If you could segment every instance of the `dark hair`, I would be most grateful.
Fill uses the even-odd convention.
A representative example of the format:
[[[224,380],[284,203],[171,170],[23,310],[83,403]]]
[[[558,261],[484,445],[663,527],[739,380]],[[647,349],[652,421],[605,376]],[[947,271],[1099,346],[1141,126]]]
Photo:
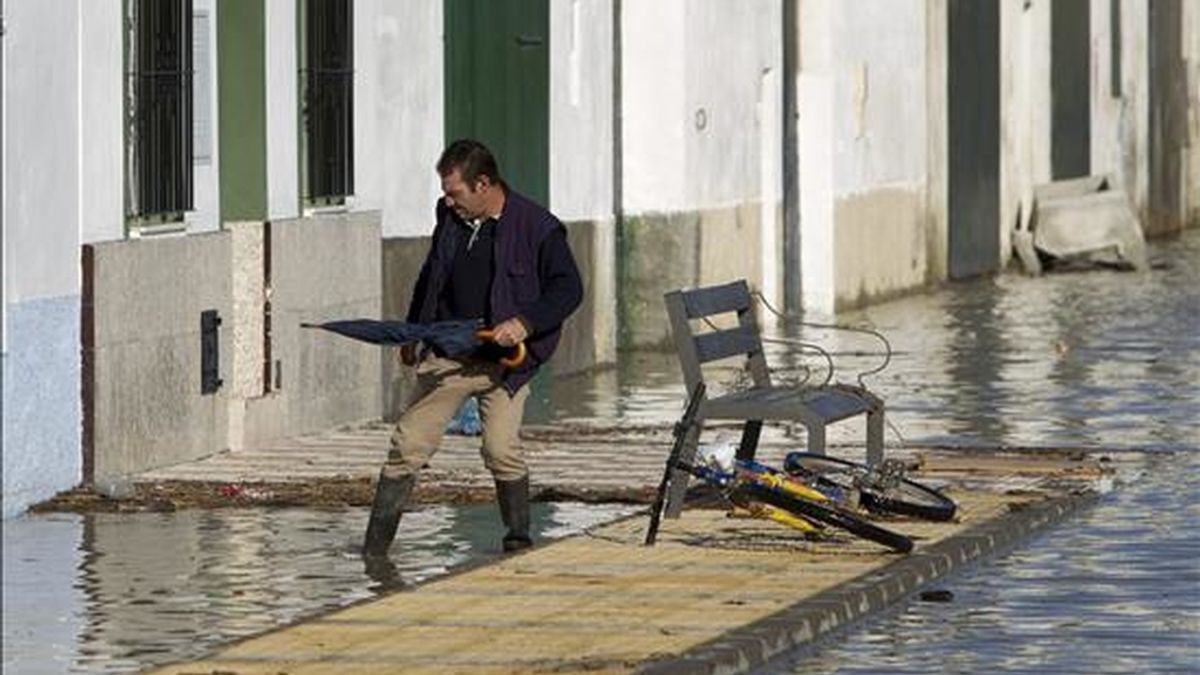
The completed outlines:
[[[439,175],[445,176],[457,169],[463,181],[473,186],[480,176],[487,176],[492,184],[504,186],[495,158],[489,149],[480,142],[472,139],[459,139],[450,144],[443,152],[436,165]]]

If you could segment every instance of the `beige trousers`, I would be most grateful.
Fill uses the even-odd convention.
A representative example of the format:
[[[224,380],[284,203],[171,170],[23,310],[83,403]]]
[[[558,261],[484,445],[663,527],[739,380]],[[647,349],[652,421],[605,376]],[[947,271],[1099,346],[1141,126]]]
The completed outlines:
[[[382,474],[391,478],[417,473],[426,465],[437,450],[448,422],[469,396],[477,396],[483,429],[481,453],[486,467],[496,480],[509,481],[524,477],[528,472],[519,444],[518,433],[530,387],[524,385],[512,398],[500,382],[501,368],[493,362],[472,359],[456,360],[429,355],[417,368],[416,389],[407,408],[399,420],[391,437],[391,446]]]

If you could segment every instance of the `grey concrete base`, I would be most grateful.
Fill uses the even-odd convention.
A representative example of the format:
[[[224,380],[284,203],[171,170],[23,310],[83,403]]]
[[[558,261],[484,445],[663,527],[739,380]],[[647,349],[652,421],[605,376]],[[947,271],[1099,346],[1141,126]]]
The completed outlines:
[[[381,312],[380,227],[379,211],[325,214],[270,222],[268,236],[270,267],[270,390],[261,403],[249,398],[245,409],[244,428],[245,447],[254,447],[278,437],[309,433],[352,422],[378,418],[381,412],[380,379],[381,348],[319,331],[301,329],[300,323],[359,318],[378,318]]]
[[[91,458],[91,471],[83,480],[108,480],[217,453],[226,447],[228,385],[211,394],[201,394],[201,311],[214,309],[228,322],[231,316],[231,237],[225,232],[195,236],[120,241],[85,246],[85,314],[83,346],[86,365],[84,380],[85,472]],[[228,324],[219,330],[220,376],[227,383],[232,382]]]
[[[701,211],[627,216],[622,224],[618,254],[620,267],[618,273],[620,327],[619,342],[621,349],[666,348],[671,345],[669,325],[663,302],[663,295],[672,290],[730,282],[739,279],[746,279],[754,289],[760,288],[762,275],[760,214],[757,202],[734,207]]]
[[[431,244],[431,237],[383,239],[382,244],[382,318],[392,320],[402,320],[406,318],[413,291],[422,265]],[[396,421],[402,408],[406,404],[415,382],[413,371],[399,363],[393,350],[385,350],[381,365],[383,389],[383,420]]]
[[[926,548],[921,546],[914,553],[883,568],[799,602],[771,616],[689,650],[675,658],[643,664],[637,672],[657,675],[743,673],[765,665],[772,659],[811,645],[817,640],[910,597],[928,583],[980,560],[1006,552],[1031,536],[1055,524],[1097,499],[1095,492],[1057,498],[1034,504],[981,524]]]
[[[584,299],[581,305],[565,323],[560,343],[550,364],[554,374],[561,375],[584,371],[600,365],[613,364],[616,360],[616,333],[615,248],[612,222],[576,221],[566,224],[569,242],[584,284]]]
[[[836,225],[834,259],[835,307],[838,311],[862,306],[913,291],[931,280],[927,241],[929,221],[922,192],[914,189],[882,188],[839,199],[835,205],[835,219]]]
[[[299,328],[301,322],[380,315],[380,224],[378,212],[328,214],[262,224],[240,224],[227,231],[203,235],[111,242],[85,246],[84,399],[85,479],[108,480],[207,456],[231,448],[251,448],[270,440],[380,416],[379,348]],[[219,373],[224,385],[213,394],[200,394],[200,312],[214,308],[223,321],[219,331]]]

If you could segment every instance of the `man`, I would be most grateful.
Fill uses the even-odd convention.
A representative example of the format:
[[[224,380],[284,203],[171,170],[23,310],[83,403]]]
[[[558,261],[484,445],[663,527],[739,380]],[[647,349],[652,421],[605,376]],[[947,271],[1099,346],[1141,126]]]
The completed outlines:
[[[402,349],[402,358],[407,365],[417,365],[417,387],[391,438],[391,449],[380,475],[364,543],[364,556],[385,557],[418,474],[438,448],[447,422],[469,396],[477,396],[483,428],[482,455],[495,481],[500,514],[507,531],[502,543],[506,552],[532,546],[529,528],[529,476],[518,442],[518,431],[533,374],[553,355],[563,322],[582,300],[582,284],[561,222],[548,211],[509,188],[501,178],[495,158],[483,144],[473,140],[457,140],[446,149],[437,163],[443,194],[435,208],[436,224],[431,246],[414,289],[407,319],[410,323],[474,318],[493,328],[495,344],[486,344],[467,357],[449,358],[435,350]],[[528,355],[525,362],[509,370],[497,362],[509,348],[525,341]]]

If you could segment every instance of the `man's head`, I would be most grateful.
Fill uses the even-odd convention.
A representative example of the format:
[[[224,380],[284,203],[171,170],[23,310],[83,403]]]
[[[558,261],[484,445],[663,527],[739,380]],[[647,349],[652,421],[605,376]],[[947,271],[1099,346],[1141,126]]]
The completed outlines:
[[[496,215],[503,205],[505,187],[494,156],[482,143],[469,139],[460,139],[452,143],[443,153],[437,163],[446,205],[466,220]]]

